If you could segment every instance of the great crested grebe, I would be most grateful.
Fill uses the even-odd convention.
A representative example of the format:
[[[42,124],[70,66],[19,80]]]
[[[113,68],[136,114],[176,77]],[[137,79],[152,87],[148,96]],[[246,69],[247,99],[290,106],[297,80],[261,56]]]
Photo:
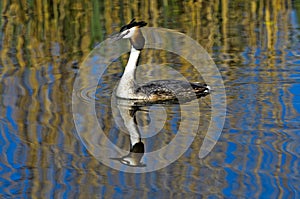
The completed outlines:
[[[116,93],[117,97],[127,99],[138,100],[142,100],[146,102],[150,102],[188,100],[203,97],[210,93],[210,87],[205,84],[203,84],[196,82],[190,82],[178,80],[157,80],[153,81],[140,85],[135,82],[135,72],[137,67],[137,63],[140,53],[143,48],[145,43],[145,39],[140,29],[140,27],[146,26],[148,24],[144,21],[136,22],[134,18],[130,23],[122,27],[119,33],[116,38],[119,39],[129,39],[131,44],[131,50],[128,62],[125,68],[125,70],[117,88]]]

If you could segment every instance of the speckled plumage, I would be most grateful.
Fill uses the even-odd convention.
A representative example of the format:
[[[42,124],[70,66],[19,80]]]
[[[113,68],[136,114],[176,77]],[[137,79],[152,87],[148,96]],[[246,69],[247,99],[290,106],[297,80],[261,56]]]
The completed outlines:
[[[147,97],[149,101],[155,101],[153,100],[162,101],[168,100],[185,101],[190,100],[208,95],[210,91],[206,84],[187,82],[188,81],[174,80],[155,80],[157,81],[152,81],[143,85],[138,86],[136,89],[136,94],[141,93],[146,94]]]

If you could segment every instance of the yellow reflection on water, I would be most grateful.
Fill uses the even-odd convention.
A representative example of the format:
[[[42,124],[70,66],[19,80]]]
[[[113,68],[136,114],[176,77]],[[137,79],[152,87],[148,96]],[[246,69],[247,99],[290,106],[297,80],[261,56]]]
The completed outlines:
[[[286,49],[289,44],[289,38],[290,18],[292,10],[292,1],[280,0],[249,1],[245,2],[224,0],[204,1],[136,1],[99,0],[89,1],[80,0],[74,1],[24,1],[9,1],[5,0],[0,3],[2,14],[1,22],[2,40],[0,77],[1,83],[1,93],[4,99],[3,105],[12,109],[12,118],[16,124],[17,135],[26,140],[30,149],[26,155],[26,165],[34,168],[33,176],[32,197],[42,192],[49,193],[53,187],[47,172],[50,165],[60,167],[68,166],[80,172],[87,172],[88,177],[84,181],[82,176],[75,177],[76,182],[88,181],[97,186],[95,170],[99,170],[104,173],[109,172],[107,167],[99,166],[98,162],[92,158],[84,157],[82,146],[74,135],[74,128],[71,104],[71,97],[76,68],[73,63],[81,63],[96,44],[102,41],[111,34],[118,31],[120,27],[135,17],[139,20],[146,20],[150,26],[170,28],[183,32],[199,42],[208,52],[213,53],[216,46],[219,54],[215,57],[219,60],[225,78],[225,84],[240,78],[240,74],[234,72],[243,65],[243,61],[250,62],[246,67],[253,68],[258,67],[255,61],[260,60],[259,70],[250,70],[250,76],[259,77],[264,84],[257,84],[258,93],[270,92],[272,95],[257,96],[260,107],[256,113],[262,115],[258,128],[264,128],[264,124],[269,118],[270,103],[272,108],[272,118],[278,124],[282,124],[283,109],[279,100],[281,95],[290,95],[288,85],[283,90],[283,94],[277,93],[276,80],[289,78],[287,73],[278,73],[278,69],[284,70],[286,62]],[[170,191],[184,182],[186,176],[180,175],[189,169],[183,165],[188,162],[193,167],[192,176],[197,179],[201,170],[196,154],[202,141],[197,138],[192,147],[192,155],[180,159],[178,164],[184,168],[177,167],[170,173],[175,177],[170,184],[166,185],[164,179],[157,179],[157,185],[161,187],[167,186]],[[147,64],[158,60],[162,63],[166,62],[167,52],[156,52],[148,50],[143,59]],[[179,58],[178,63],[182,64],[178,71],[194,80],[201,78],[192,72],[189,64]],[[259,172],[263,163],[264,152],[258,148],[257,167],[253,169],[258,184],[262,184]],[[107,195],[113,196],[115,185],[122,184],[121,180],[114,172],[115,181],[108,186]],[[206,180],[207,184],[213,185],[216,178],[225,181],[222,171],[218,171]],[[203,163],[212,168],[210,161],[214,159],[222,161],[223,155],[207,156]],[[295,114],[291,99],[286,99],[282,103]],[[232,94],[228,99],[228,105],[233,105],[239,94]],[[59,147],[74,158],[69,163],[65,162],[67,154],[60,154]],[[213,193],[221,193],[224,187],[212,186]],[[249,49],[249,56],[247,61],[241,54],[245,49]],[[282,151],[274,154],[278,159],[277,165],[282,161]],[[197,185],[195,181],[188,186],[192,190],[197,190]],[[124,69],[115,67],[110,73],[119,73]],[[280,151],[280,143],[275,142],[273,147]],[[230,119],[233,124],[239,122],[239,117]],[[83,160],[90,170],[86,171],[81,164]],[[259,58],[254,56],[258,49],[262,51]],[[107,117],[104,121],[109,126],[111,118]],[[245,169],[249,160],[245,158],[243,164]],[[141,177],[141,181],[145,183],[148,179]],[[103,183],[109,184],[108,179],[103,179]],[[278,35],[278,30],[287,34]],[[221,146],[226,151],[227,143]],[[82,196],[88,192],[83,189]],[[51,157],[57,161],[50,161]],[[3,111],[2,116],[7,117]],[[280,173],[278,168],[275,173]],[[281,183],[278,179],[277,186]],[[40,184],[42,179],[44,186]],[[172,128],[167,126],[168,131]],[[259,187],[258,192],[262,191]]]

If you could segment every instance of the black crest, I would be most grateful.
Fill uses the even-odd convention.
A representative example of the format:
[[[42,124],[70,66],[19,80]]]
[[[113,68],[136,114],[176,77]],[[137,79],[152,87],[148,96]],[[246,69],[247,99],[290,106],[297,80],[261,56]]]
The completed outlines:
[[[135,19],[136,18],[132,19],[130,23],[126,25],[123,26],[120,31],[121,32],[125,30],[129,29],[136,26],[138,27],[142,27],[147,25],[147,23],[143,21],[137,22],[136,23]]]

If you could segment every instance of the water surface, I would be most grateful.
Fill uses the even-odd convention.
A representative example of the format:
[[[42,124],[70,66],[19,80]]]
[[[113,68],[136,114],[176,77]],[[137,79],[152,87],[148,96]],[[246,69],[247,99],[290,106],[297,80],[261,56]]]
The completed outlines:
[[[208,2],[186,1],[160,1],[124,3],[117,1],[91,1],[61,2],[43,3],[28,1],[17,3],[4,1],[0,3],[2,14],[1,23],[0,106],[0,148],[1,152],[0,165],[0,194],[2,198],[118,198],[126,196],[132,198],[179,198],[183,197],[238,198],[299,198],[299,177],[300,81],[300,28],[300,1],[254,1],[246,2],[221,0]],[[93,48],[134,17],[147,21],[149,27],[163,27],[177,30],[186,34],[201,44],[211,55],[222,75],[226,89],[227,101],[227,116],[220,139],[206,158],[199,159],[198,155],[204,136],[201,130],[205,131],[210,118],[210,97],[200,100],[201,116],[199,130],[191,146],[178,160],[166,167],[154,172],[138,174],[127,173],[112,169],[98,161],[85,147],[76,133],[72,112],[72,98],[73,84],[81,64]],[[119,146],[127,146],[129,142],[128,134],[121,134],[111,119],[110,95],[121,75],[128,56],[124,55],[109,67],[98,87],[96,96],[90,95],[88,87],[84,97],[96,99],[96,107],[99,108],[98,116],[112,141]],[[162,51],[149,50],[142,53],[141,64],[157,63],[160,67],[155,69],[167,78],[175,74],[170,68],[192,81],[201,81],[201,74],[196,72],[190,64],[175,55]],[[145,150],[155,150],[169,143],[176,134],[179,123],[180,112],[177,105],[169,105],[164,108],[168,122],[159,134],[146,139]],[[150,79],[158,74],[142,69],[141,74]],[[147,122],[147,117],[142,114],[140,123]],[[154,111],[160,111],[162,106],[158,106]]]

